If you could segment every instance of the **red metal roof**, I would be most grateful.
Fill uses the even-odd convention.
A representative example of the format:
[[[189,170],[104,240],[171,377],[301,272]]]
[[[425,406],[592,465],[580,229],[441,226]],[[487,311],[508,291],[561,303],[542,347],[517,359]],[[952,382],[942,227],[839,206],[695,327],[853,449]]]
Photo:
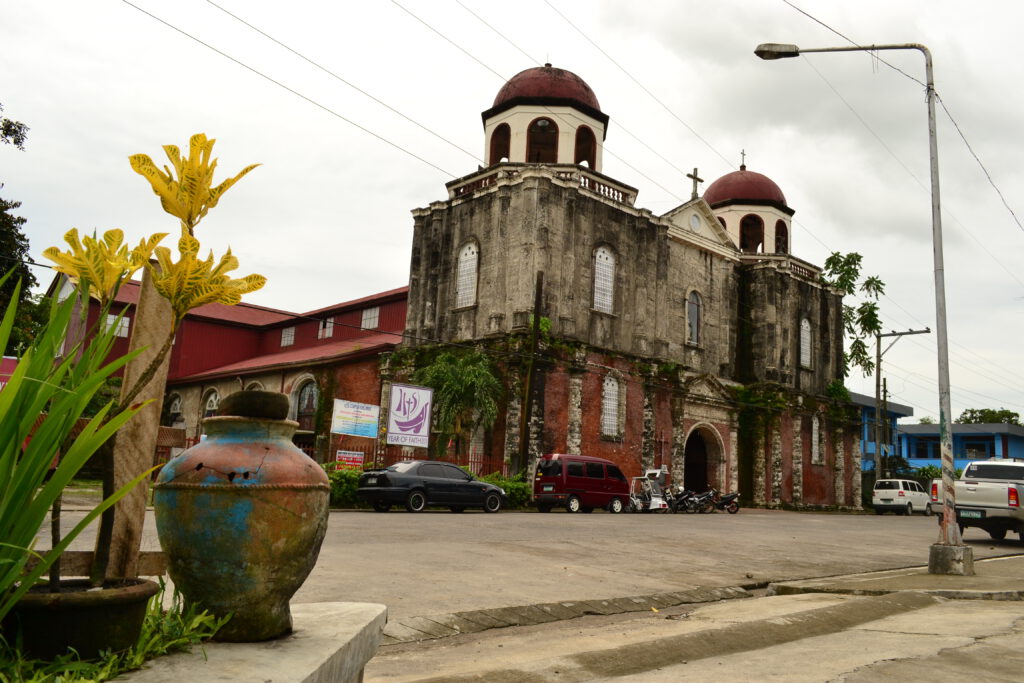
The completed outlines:
[[[765,175],[747,170],[743,165],[740,170],[730,173],[714,181],[706,190],[703,195],[704,200],[710,205],[714,206],[723,202],[742,203],[746,200],[755,203],[773,202],[786,206],[785,197],[778,185]]]
[[[376,334],[358,338],[320,344],[311,347],[291,348],[275,353],[258,356],[215,368],[186,377],[178,377],[171,380],[174,384],[178,384],[223,376],[240,375],[260,371],[295,365],[306,365],[314,363],[322,363],[341,359],[347,356],[355,357],[392,348],[400,342],[402,337],[401,332]]]
[[[261,326],[296,318],[296,314],[286,311],[259,306],[243,302],[236,305],[229,305],[214,303],[203,305],[189,311],[188,316],[202,317],[248,325]],[[133,280],[123,284],[115,297],[116,302],[132,305],[138,304],[140,281]]]
[[[315,316],[331,311],[336,311],[341,309],[362,307],[369,303],[407,296],[409,288],[408,285],[394,289],[382,292],[346,302],[342,302],[318,309],[307,312],[301,315],[308,317]]]
[[[545,64],[544,66],[527,69],[515,75],[501,88],[491,107],[496,108],[508,102],[518,99],[528,100],[535,99],[562,99],[573,100],[600,112],[599,102],[590,86],[578,76],[572,72]]]

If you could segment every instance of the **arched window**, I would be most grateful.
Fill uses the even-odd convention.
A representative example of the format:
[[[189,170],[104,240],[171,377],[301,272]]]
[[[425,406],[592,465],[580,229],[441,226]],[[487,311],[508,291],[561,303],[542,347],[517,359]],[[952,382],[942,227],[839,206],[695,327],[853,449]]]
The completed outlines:
[[[719,215],[718,219],[721,224],[723,228],[727,229],[727,224],[725,218]]]
[[[492,165],[499,163],[503,158],[508,159],[510,155],[510,128],[508,124],[504,123],[496,127],[492,133],[489,154],[489,164]]]
[[[317,408],[319,394],[317,384],[313,381],[308,381],[300,387],[297,398],[296,411],[296,419],[299,424],[299,429],[310,431],[314,430],[314,425]]]
[[[534,163],[557,163],[558,129],[553,120],[546,118],[538,118],[531,123],[528,129],[527,142],[527,162]]]
[[[807,318],[803,318],[800,322],[799,353],[800,366],[804,368],[812,368],[812,346],[811,323]]]
[[[593,308],[598,311],[606,313],[613,313],[614,309],[615,256],[611,249],[605,246],[601,246],[595,251],[594,266]]]
[[[182,416],[182,400],[180,395],[176,394],[170,394],[165,399],[166,408],[163,425],[172,427],[183,421]]]
[[[476,304],[478,268],[478,249],[476,243],[468,243],[461,250],[458,257],[456,291],[456,307],[470,306]]]
[[[740,250],[744,253],[757,253],[761,252],[764,238],[764,225],[761,218],[753,214],[749,214],[743,217],[740,223]]]
[[[602,389],[601,418],[601,435],[617,437],[621,435],[620,422],[620,381],[614,376],[610,374],[604,378]]]
[[[591,168],[594,169],[596,164],[596,139],[592,130],[586,126],[580,126],[576,133],[574,163],[578,165],[584,162]]]
[[[776,222],[775,229],[775,253],[784,254],[789,253],[789,248],[788,229],[785,223],[781,220]]]
[[[219,395],[216,390],[212,390],[207,394],[203,404],[203,418],[210,417],[215,415],[219,406]]]
[[[692,291],[687,300],[687,342],[691,344],[698,345],[701,340],[700,336],[702,317],[702,301],[700,296],[696,291]]]

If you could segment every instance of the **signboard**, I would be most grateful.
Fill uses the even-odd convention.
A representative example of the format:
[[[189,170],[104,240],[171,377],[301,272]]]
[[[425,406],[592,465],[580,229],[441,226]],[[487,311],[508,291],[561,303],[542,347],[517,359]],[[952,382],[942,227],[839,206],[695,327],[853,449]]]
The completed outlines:
[[[337,450],[335,462],[339,468],[349,467],[356,468],[362,468],[364,460],[364,453],[357,451],[353,451]]]
[[[431,422],[431,407],[433,390],[429,388],[398,384],[393,384],[391,388],[390,403],[388,414],[387,444],[427,448]]]
[[[340,399],[334,399],[331,432],[337,434],[375,438],[378,434],[379,414],[380,410],[379,406],[359,403]]]

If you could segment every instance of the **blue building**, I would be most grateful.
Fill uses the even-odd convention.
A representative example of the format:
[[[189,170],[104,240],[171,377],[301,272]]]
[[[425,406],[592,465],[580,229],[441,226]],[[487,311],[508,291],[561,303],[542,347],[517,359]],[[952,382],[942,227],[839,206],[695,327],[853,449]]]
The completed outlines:
[[[862,457],[862,470],[867,471],[873,471],[875,466],[875,398],[871,396],[850,392],[850,401],[858,407],[860,415],[860,445]],[[886,424],[883,430],[883,453],[897,453],[899,431],[903,428],[896,423],[899,418],[913,416],[913,408],[887,400],[884,410]]]
[[[981,424],[952,424],[954,467],[961,470],[969,461],[995,457],[1004,458],[1024,458],[1024,426],[1002,423]],[[914,468],[929,465],[941,466],[939,437],[939,426],[935,424],[899,425],[899,452]]]

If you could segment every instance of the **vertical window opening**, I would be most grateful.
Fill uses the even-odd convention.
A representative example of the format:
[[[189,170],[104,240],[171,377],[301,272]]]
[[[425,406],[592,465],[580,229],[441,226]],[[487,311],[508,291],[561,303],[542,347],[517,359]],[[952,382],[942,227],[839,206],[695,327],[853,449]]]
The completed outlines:
[[[575,144],[575,154],[574,163],[579,165],[585,162],[588,167],[596,170],[596,139],[592,130],[586,126],[582,126],[577,130]]]
[[[811,326],[810,322],[807,318],[803,318],[800,323],[800,346],[799,350],[800,362],[801,367],[808,368],[812,368],[812,353],[811,344],[812,340],[811,331]]]
[[[620,382],[613,376],[609,375],[603,380],[601,418],[601,433],[606,436],[619,436],[620,432],[619,414],[620,396]]]
[[[552,120],[547,118],[540,118],[533,121],[528,128],[527,145],[527,163],[557,163],[558,128]]]
[[[755,215],[751,214],[743,217],[740,224],[740,250],[745,253],[759,253],[763,250],[764,230],[764,225],[762,219]]]
[[[697,345],[701,342],[700,333],[701,325],[702,303],[700,295],[695,291],[690,293],[687,302],[687,322],[688,326],[687,335],[687,341],[691,344]]]
[[[457,271],[456,296],[456,307],[470,306],[476,304],[478,265],[478,250],[475,243],[471,243],[464,246],[460,252],[458,260]]]
[[[492,133],[489,154],[489,164],[492,165],[499,163],[504,159],[509,159],[510,155],[510,128],[508,124],[504,123],[496,127]]]
[[[594,280],[593,305],[595,310],[606,313],[613,313],[614,305],[615,257],[609,248],[603,246],[596,249],[594,263]]]
[[[789,248],[788,229],[786,225],[783,221],[779,220],[776,224],[775,229],[775,253],[784,254],[789,253]]]

